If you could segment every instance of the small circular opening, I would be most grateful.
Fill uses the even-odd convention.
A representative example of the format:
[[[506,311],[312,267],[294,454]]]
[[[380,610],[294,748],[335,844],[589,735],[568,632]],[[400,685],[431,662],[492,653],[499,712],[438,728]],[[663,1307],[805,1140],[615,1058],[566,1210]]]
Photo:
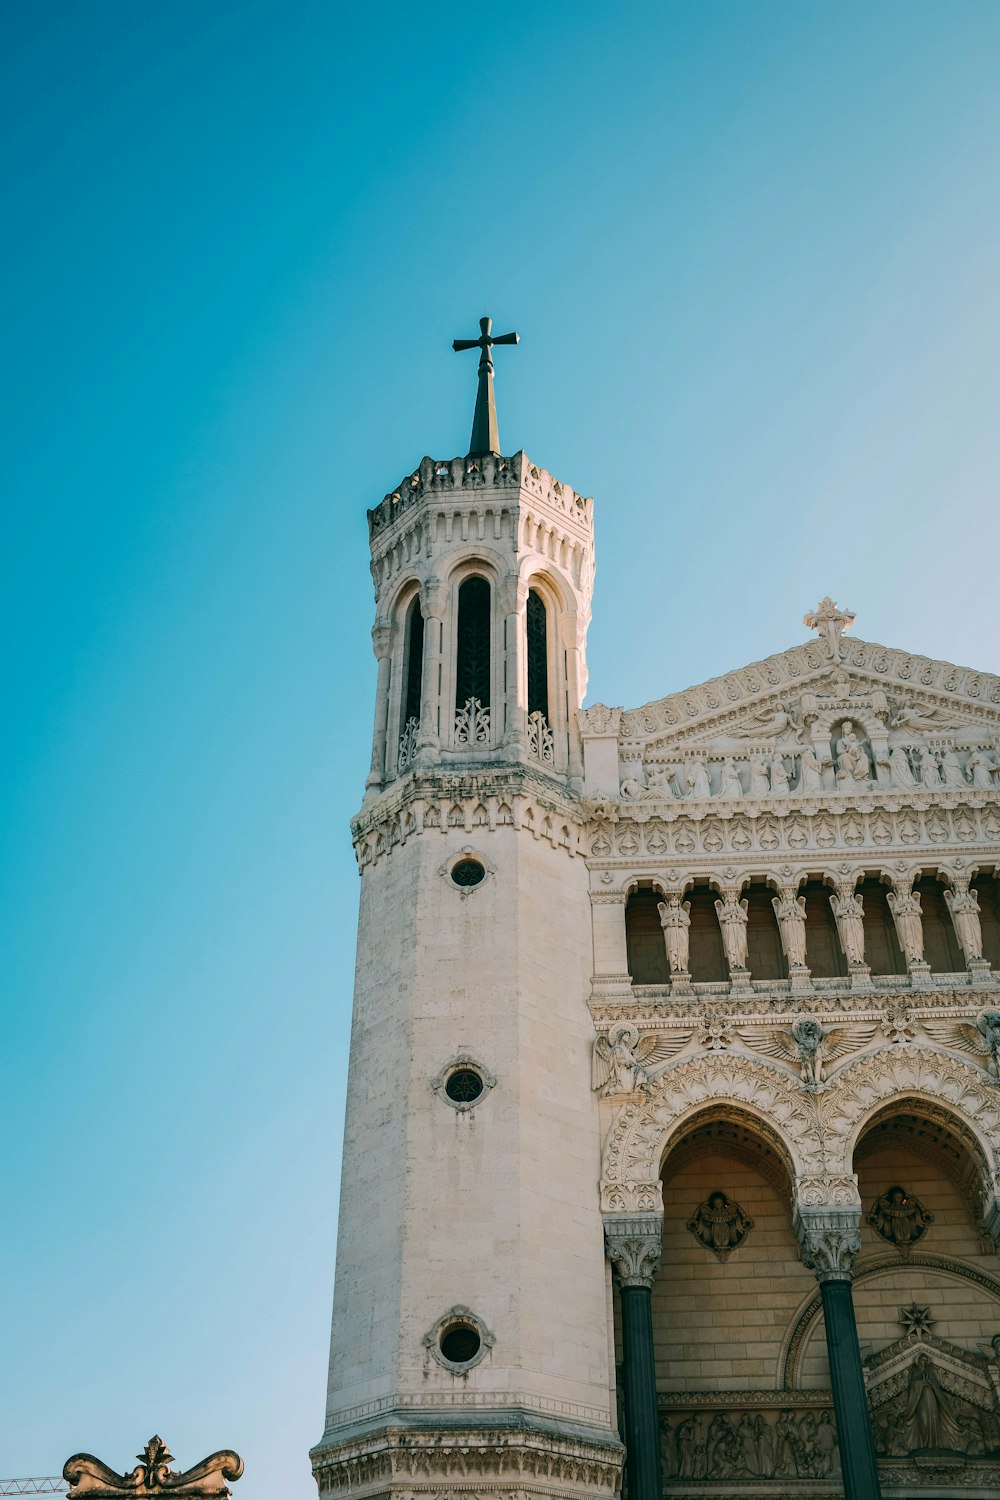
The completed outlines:
[[[470,1068],[459,1068],[448,1077],[445,1086],[445,1091],[449,1099],[457,1103],[470,1103],[479,1098],[483,1091],[483,1080],[477,1072]]]
[[[454,1364],[463,1364],[472,1361],[480,1351],[481,1343],[480,1335],[472,1325],[463,1323],[450,1325],[442,1334],[440,1340],[440,1350],[445,1359]]]
[[[484,879],[486,871],[484,867],[478,860],[470,858],[463,858],[452,868],[451,877],[456,886],[469,887],[477,885]]]

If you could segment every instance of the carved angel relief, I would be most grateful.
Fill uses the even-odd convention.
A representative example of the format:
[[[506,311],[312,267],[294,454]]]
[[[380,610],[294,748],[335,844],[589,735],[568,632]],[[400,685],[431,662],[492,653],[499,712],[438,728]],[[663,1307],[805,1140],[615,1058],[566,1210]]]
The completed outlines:
[[[687,1222],[687,1227],[700,1243],[723,1259],[744,1241],[754,1222],[741,1206],[729,1200],[726,1194],[717,1190],[701,1203]]]
[[[924,1026],[927,1034],[941,1045],[962,1051],[976,1059],[989,1073],[994,1080],[1000,1081],[1000,1011],[983,1011],[974,1024],[962,1021],[925,1021]]]
[[[610,1028],[607,1037],[598,1036],[594,1043],[592,1067],[592,1087],[604,1097],[615,1094],[647,1091],[657,1072],[686,1045],[693,1033],[689,1030],[665,1038],[655,1035],[641,1037],[636,1026],[620,1022]]]
[[[866,1220],[883,1239],[905,1252],[923,1237],[929,1224],[933,1223],[934,1217],[915,1196],[908,1194],[900,1185],[893,1185],[875,1201]]]
[[[764,1035],[748,1030],[741,1030],[739,1034],[745,1044],[783,1062],[797,1064],[803,1085],[812,1090],[826,1082],[828,1067],[841,1058],[866,1046],[871,1042],[878,1028],[873,1024],[848,1024],[828,1030],[812,1017],[801,1017],[788,1030],[782,1029]]]

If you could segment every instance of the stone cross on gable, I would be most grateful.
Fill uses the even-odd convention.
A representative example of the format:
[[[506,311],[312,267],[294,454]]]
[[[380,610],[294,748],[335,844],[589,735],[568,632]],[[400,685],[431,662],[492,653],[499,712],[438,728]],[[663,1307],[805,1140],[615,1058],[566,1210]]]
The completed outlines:
[[[857,616],[852,612],[840,609],[830,596],[825,596],[814,610],[803,615],[803,623],[826,639],[833,659],[840,658],[840,642],[844,631],[852,625]]]
[[[520,341],[517,332],[496,336],[491,335],[492,321],[488,316],[479,319],[481,332],[479,339],[455,339],[452,348],[457,352],[479,347],[481,354],[478,370],[478,389],[468,457],[480,457],[490,454],[500,455],[500,449],[493,380],[494,372],[491,350],[494,345],[515,345]]]

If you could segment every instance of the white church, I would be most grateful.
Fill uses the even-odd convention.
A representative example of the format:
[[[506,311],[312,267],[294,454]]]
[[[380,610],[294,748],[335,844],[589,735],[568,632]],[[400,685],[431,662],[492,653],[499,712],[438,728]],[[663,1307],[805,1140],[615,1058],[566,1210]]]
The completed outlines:
[[[481,320],[479,396],[468,456],[421,463],[369,511],[378,670],[370,776],[352,829],[360,873],[360,917],[326,1430],[311,1455],[320,1495],[376,1500],[521,1500],[525,1497],[770,1497],[774,1500],[1000,1497],[1000,678],[857,638],[850,613],[824,598],[785,651],[642,707],[582,707],[594,566],[592,503],[521,453],[501,456],[492,390],[493,336]]]

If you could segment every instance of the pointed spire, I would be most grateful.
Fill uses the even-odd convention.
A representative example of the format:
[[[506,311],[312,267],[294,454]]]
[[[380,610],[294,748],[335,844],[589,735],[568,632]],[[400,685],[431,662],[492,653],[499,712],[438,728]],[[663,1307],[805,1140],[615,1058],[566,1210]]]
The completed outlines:
[[[500,455],[500,448],[494,389],[494,368],[491,351],[493,345],[515,345],[520,341],[517,332],[494,337],[491,335],[492,321],[489,317],[481,317],[480,322],[481,336],[477,339],[455,339],[452,347],[457,352],[479,347],[481,354],[478,370],[478,389],[468,457],[480,457],[489,454]]]

